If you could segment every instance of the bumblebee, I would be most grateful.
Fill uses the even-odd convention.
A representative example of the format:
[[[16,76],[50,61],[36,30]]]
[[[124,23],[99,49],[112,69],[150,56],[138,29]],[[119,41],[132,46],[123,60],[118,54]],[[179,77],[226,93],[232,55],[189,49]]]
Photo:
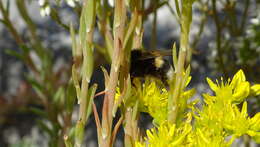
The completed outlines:
[[[133,49],[131,52],[131,63],[130,70],[131,80],[132,82],[134,78],[144,78],[148,76],[161,80],[165,87],[169,86],[167,80],[171,80],[173,72],[174,72],[171,65],[168,60],[167,60],[162,57],[167,56],[171,56],[173,51],[169,50],[147,50]],[[95,97],[99,96],[105,93],[105,91],[101,91],[95,95]]]
[[[170,56],[172,55],[172,51],[170,50],[141,50],[135,49],[131,51],[131,64],[130,71],[131,79],[135,78],[136,77],[144,78],[144,77],[148,76],[156,78],[160,80],[165,84],[167,85],[167,80],[171,79],[173,72],[173,71],[172,67],[168,60],[167,60],[162,57],[166,56]]]

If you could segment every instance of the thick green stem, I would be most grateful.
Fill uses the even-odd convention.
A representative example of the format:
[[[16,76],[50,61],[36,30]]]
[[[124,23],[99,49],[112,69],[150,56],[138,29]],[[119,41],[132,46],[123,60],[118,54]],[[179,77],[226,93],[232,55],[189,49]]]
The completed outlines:
[[[123,56],[123,49],[124,33],[126,17],[126,7],[124,1],[125,0],[116,0],[115,3],[115,11],[113,29],[114,39],[114,43],[113,58],[111,66],[109,82],[108,81],[108,86],[106,87],[106,91],[107,91],[105,95],[102,113],[102,137],[100,137],[102,141],[99,145],[102,147],[108,147],[113,146],[113,144],[111,136],[112,131],[113,113],[112,113],[114,105],[115,90],[118,82],[120,64]]]
[[[185,75],[184,76],[185,67],[185,63],[187,60],[187,52],[190,52],[189,43],[189,37],[190,25],[192,21],[192,1],[187,0],[183,0],[185,1],[182,1],[182,5],[181,16],[179,16],[180,20],[181,33],[180,46],[177,67],[175,67],[176,73],[175,79],[173,83],[171,83],[171,87],[168,105],[168,121],[171,123],[176,123],[177,117],[178,119],[179,104],[179,100],[184,88],[183,83]],[[176,9],[178,6],[177,4]]]
[[[89,110],[92,105],[92,101],[91,100],[92,98],[91,93],[95,93],[95,85],[93,85],[91,89],[89,86],[90,81],[93,71],[93,35],[96,17],[96,1],[94,0],[89,0],[84,2],[84,4],[80,20],[79,39],[79,44],[77,45],[75,39],[74,31],[72,31],[73,50],[74,60],[75,61],[79,60],[82,55],[83,57],[83,61],[81,67],[81,69],[75,69],[80,67],[80,62],[75,62],[73,67],[75,67],[76,68],[72,68],[74,84],[76,88],[77,95],[80,106],[79,114],[79,118],[77,124],[76,123],[75,138],[75,142],[74,146],[78,147],[82,146],[82,143],[84,139],[85,126],[89,115]],[[82,78],[81,85],[79,88],[79,83],[80,75],[82,75]],[[82,74],[78,73],[80,70]]]
[[[121,80],[125,81],[120,83],[124,83],[126,82],[129,75],[129,68],[130,62],[129,64],[130,51],[132,50],[132,46],[134,48],[141,48],[142,32],[141,34],[142,24],[142,18],[140,14],[141,13],[138,13],[139,9],[140,11],[141,1],[136,0],[134,4],[134,9],[132,17],[127,31],[124,44],[129,44],[127,43],[131,42],[131,45],[127,46],[128,45],[123,45],[127,47],[124,52],[126,57],[123,61],[123,65],[125,65],[125,68],[122,68],[124,75],[123,74]],[[135,141],[139,141],[139,136],[138,120],[137,116],[138,114],[137,110],[138,106],[138,99],[135,106],[126,106],[123,111],[124,113],[123,115],[125,119],[124,122],[124,130],[125,134],[124,139],[124,146],[126,147],[130,147],[134,146]],[[128,84],[124,84],[123,89],[127,90],[131,89],[131,84],[130,79],[128,79]],[[125,94],[124,99],[129,99],[130,97],[129,96],[131,95],[126,95]],[[131,40],[133,41],[128,41]],[[130,46],[131,48],[128,47]]]
[[[172,103],[169,103],[169,110],[168,121],[172,123],[176,123],[176,121],[178,113],[178,104],[180,95],[183,90],[182,88],[183,78],[184,66],[186,54],[186,51],[180,51],[179,54],[178,62],[176,72],[176,80],[174,84],[174,89],[171,94],[172,96]]]

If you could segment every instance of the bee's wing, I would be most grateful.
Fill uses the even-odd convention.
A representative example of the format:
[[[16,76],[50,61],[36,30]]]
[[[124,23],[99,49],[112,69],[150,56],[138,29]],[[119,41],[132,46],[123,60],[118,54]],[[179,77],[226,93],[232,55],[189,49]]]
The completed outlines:
[[[150,51],[152,55],[153,54],[155,57],[162,56],[171,56],[172,54],[172,50],[152,50]]]
[[[145,50],[144,52],[143,50],[142,56],[141,56],[136,60],[144,60],[153,58],[163,56],[170,56],[172,55],[172,51],[170,50]]]

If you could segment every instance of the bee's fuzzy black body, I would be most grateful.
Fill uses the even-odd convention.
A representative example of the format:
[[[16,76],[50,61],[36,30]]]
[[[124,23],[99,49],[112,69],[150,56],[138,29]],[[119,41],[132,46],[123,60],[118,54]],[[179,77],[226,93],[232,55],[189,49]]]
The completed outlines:
[[[163,83],[167,83],[168,75],[170,70],[171,71],[172,69],[170,64],[167,59],[163,59],[163,56],[171,55],[171,52],[169,51],[165,52],[157,50],[157,51],[137,50],[132,50],[131,53],[131,63],[130,74],[132,79],[135,77],[139,77],[143,78],[147,76],[155,77],[156,78],[160,79]]]

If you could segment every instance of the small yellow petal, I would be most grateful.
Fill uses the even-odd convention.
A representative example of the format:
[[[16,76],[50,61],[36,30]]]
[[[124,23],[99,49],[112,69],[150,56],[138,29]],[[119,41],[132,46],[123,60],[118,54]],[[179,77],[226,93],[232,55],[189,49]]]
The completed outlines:
[[[173,137],[171,136],[173,136],[175,131],[175,126],[177,125],[174,124],[170,127],[169,136]]]
[[[250,86],[249,82],[243,82],[238,85],[237,86],[235,89],[235,91],[233,95],[234,99],[234,101],[241,101],[249,95],[250,91]]]
[[[247,133],[248,135],[253,137],[254,135],[255,137],[256,133],[255,131],[248,130]]]
[[[211,79],[207,78],[206,79],[211,89],[216,92],[218,88],[218,87]]]
[[[243,71],[240,69],[234,76],[232,80],[230,86],[231,84],[232,88],[234,88],[240,83],[246,81],[246,78]]]
[[[255,96],[260,95],[260,84],[256,84],[252,86],[251,85],[250,92],[253,96]]]
[[[187,87],[190,82],[192,78],[193,77],[189,76],[185,84],[185,87]]]
[[[145,147],[145,145],[139,142],[135,142],[135,147]]]
[[[253,118],[250,119],[250,126],[251,124],[250,128],[253,130],[257,130],[256,131],[260,130],[260,112],[256,114],[255,114]]]
[[[154,138],[152,131],[153,133],[153,130],[149,131],[151,130],[147,130],[147,136],[150,140]]]
[[[207,144],[211,143],[210,142],[207,138],[205,135],[204,137],[204,135],[200,129],[196,130],[198,131],[198,134],[201,139]]]
[[[244,101],[241,112],[241,116],[242,114],[245,119],[247,116],[247,103],[248,102]]]
[[[204,100],[204,101],[206,104],[210,104],[214,102],[216,98],[215,96],[212,96],[208,94],[203,94]]]

